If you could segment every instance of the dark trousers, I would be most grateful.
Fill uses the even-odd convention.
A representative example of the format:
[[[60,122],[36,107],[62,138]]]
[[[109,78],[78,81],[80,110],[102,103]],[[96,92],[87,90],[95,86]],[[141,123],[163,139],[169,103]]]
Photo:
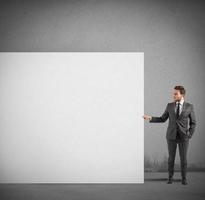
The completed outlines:
[[[172,177],[174,174],[174,169],[175,159],[177,144],[178,144],[180,160],[181,170],[181,174],[182,178],[186,178],[187,170],[187,154],[189,143],[189,138],[188,140],[184,140],[180,139],[180,137],[178,133],[177,136],[175,140],[168,140],[167,138],[168,150],[169,155],[168,160],[168,169],[169,177]]]

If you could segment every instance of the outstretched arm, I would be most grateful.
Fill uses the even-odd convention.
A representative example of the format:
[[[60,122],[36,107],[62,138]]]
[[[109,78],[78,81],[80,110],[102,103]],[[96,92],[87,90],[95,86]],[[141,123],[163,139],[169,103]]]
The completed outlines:
[[[190,139],[193,135],[195,131],[196,125],[196,119],[194,110],[194,106],[192,104],[192,109],[189,115],[189,120],[190,118],[189,125],[190,125],[189,130],[189,137]]]
[[[167,118],[168,120],[169,115],[168,108],[168,103],[164,112],[160,117],[156,117],[152,116],[151,117],[149,121],[151,123],[161,123],[166,122]]]

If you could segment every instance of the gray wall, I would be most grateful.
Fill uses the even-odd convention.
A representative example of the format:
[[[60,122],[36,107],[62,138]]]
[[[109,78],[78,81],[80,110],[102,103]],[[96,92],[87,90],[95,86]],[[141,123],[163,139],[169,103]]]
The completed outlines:
[[[195,134],[191,140],[188,155],[189,159],[188,162],[205,163],[205,157],[201,158],[202,153],[205,149],[205,136],[204,131],[205,125],[204,121],[205,111],[203,103],[205,95],[205,73],[204,64],[205,42],[204,38],[205,32],[205,22],[203,1],[165,1],[131,1],[127,0],[123,1],[117,0],[98,1],[94,0],[84,1],[75,0],[69,1],[54,1],[1,1],[0,10],[0,51],[128,51],[145,52],[145,113],[148,114],[158,116],[162,114],[167,103],[172,101],[172,92],[174,85],[183,84],[187,91],[186,101],[194,103],[197,120],[197,128]],[[167,149],[165,135],[167,124],[150,124],[145,121],[145,154],[156,158],[160,158],[167,154]]]

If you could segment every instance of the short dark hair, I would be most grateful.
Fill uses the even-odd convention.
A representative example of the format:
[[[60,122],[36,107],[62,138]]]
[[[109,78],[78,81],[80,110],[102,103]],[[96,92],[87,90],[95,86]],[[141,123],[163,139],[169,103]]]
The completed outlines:
[[[175,90],[179,90],[182,95],[185,95],[186,91],[184,87],[182,86],[175,86],[174,88]]]

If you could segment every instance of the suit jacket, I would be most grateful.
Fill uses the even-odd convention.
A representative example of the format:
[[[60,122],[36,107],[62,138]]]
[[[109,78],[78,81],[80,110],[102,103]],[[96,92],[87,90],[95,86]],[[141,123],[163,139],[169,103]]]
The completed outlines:
[[[186,140],[191,138],[193,135],[195,131],[196,125],[196,119],[195,115],[194,108],[193,104],[184,101],[181,112],[178,119],[177,119],[175,111],[175,102],[168,103],[164,112],[160,117],[152,117],[152,119],[148,122],[152,123],[156,123],[165,122],[169,117],[169,122],[166,133],[166,137],[168,140],[172,140],[176,138],[177,128],[182,139]],[[189,123],[188,121],[189,119]],[[189,128],[188,126],[189,124]]]

